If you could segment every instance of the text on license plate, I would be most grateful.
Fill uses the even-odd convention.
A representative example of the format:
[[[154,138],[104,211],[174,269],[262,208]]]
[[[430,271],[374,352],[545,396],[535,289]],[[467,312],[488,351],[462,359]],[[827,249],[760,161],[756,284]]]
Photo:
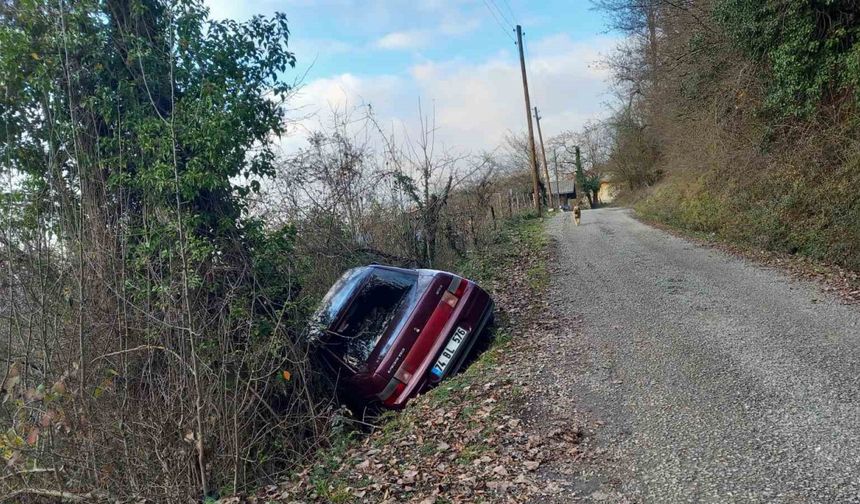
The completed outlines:
[[[432,369],[433,374],[438,377],[443,377],[446,368],[462,343],[468,335],[468,331],[461,327],[457,327]]]

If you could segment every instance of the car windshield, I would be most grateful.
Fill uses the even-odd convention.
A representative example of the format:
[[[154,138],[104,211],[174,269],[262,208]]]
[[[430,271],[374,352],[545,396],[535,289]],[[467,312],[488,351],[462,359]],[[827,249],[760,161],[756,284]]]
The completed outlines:
[[[382,337],[396,328],[409,301],[418,277],[417,273],[399,270],[377,269],[363,269],[352,270],[342,277],[325,298],[315,321],[317,326],[332,337],[325,338],[325,346],[335,356],[354,370],[363,367]]]

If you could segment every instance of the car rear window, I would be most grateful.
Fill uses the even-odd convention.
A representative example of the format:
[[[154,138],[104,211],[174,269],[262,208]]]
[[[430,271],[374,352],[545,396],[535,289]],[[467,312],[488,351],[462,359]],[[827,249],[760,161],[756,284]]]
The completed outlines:
[[[383,269],[373,269],[356,293],[343,316],[336,320],[336,326],[329,329],[336,339],[333,351],[339,353],[345,362],[355,368],[360,368],[368,359],[382,337],[397,325],[410,298],[418,277],[417,273]]]
[[[367,274],[369,269],[365,267],[351,269],[344,273],[330,289],[322,300],[319,308],[312,320],[312,336],[317,337],[319,330],[328,328],[344,307],[352,294]]]
[[[339,363],[354,372],[365,368],[368,359],[382,339],[386,342],[379,350],[379,358],[387,352],[400,325],[405,322],[409,311],[419,296],[418,272],[406,270],[394,270],[376,267],[365,267],[348,270],[328,291],[310,324],[307,342],[315,346],[319,345]]]

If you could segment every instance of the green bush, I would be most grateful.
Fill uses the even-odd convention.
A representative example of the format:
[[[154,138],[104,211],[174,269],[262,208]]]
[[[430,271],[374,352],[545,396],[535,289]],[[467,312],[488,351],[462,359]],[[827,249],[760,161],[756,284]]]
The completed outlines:
[[[846,93],[858,98],[857,89],[860,82],[860,18],[857,14],[857,3],[851,0],[784,1],[774,0],[722,0],[716,3],[714,14],[719,25],[726,31],[733,43],[754,61],[768,65],[771,76],[764,108],[776,117],[810,117],[822,102],[831,102]]]

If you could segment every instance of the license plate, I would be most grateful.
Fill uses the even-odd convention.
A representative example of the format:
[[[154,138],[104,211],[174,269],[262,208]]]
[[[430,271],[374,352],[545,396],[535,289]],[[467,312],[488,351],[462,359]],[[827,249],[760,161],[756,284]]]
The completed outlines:
[[[431,371],[436,377],[441,378],[444,374],[447,367],[460,346],[468,335],[468,331],[461,327],[457,327],[455,330],[453,335],[442,352]]]

